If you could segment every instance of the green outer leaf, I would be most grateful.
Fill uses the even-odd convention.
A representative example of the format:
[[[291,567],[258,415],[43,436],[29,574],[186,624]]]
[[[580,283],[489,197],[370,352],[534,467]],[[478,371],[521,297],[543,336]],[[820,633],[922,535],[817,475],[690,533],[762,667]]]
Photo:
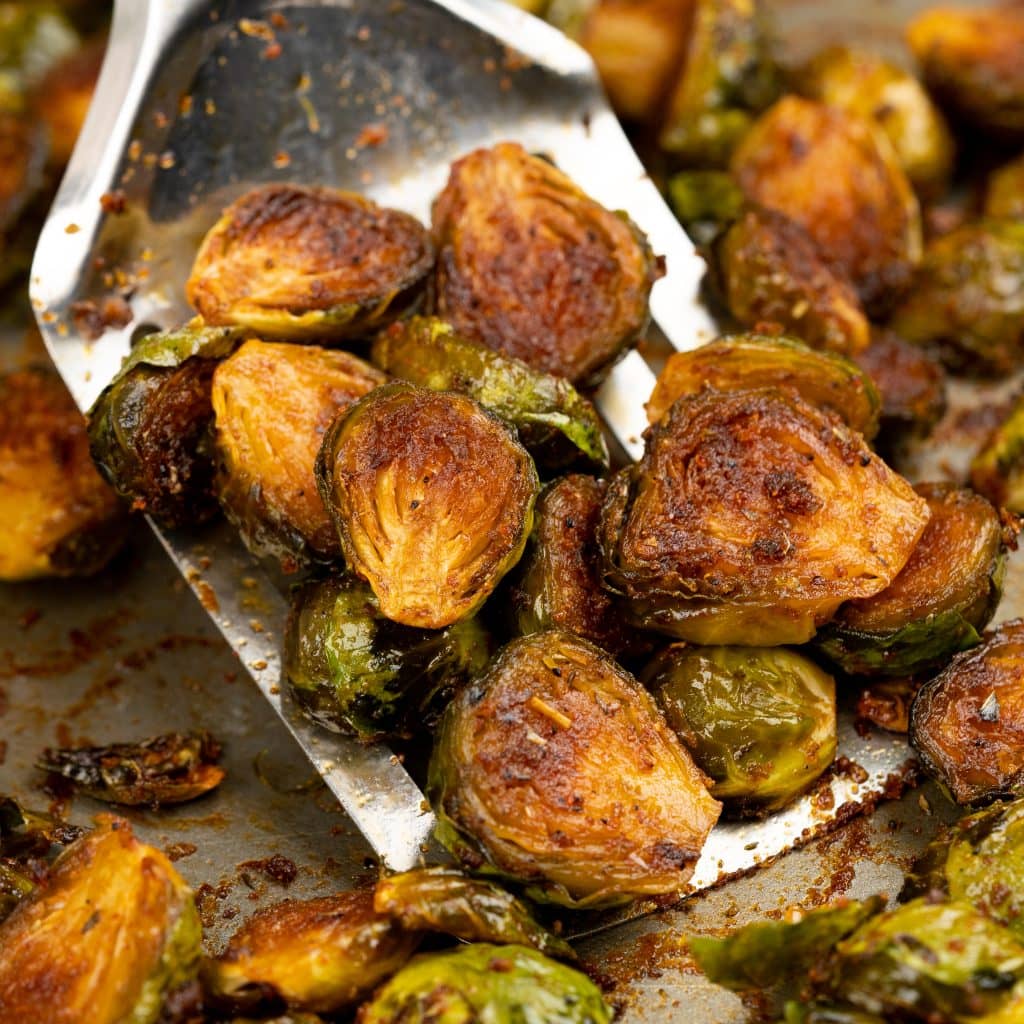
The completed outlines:
[[[195,978],[198,972],[201,954],[202,926],[191,892],[185,890],[180,914],[175,922],[158,964],[144,985],[131,1015],[125,1024],[153,1024],[159,1019],[167,995]]]

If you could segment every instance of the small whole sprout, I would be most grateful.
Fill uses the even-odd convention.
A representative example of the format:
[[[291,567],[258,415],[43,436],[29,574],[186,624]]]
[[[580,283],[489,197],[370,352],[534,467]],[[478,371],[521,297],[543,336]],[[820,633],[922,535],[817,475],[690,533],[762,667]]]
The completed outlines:
[[[365,740],[416,735],[432,729],[450,698],[468,679],[485,667],[491,653],[488,633],[475,617],[465,618],[441,630],[422,629],[395,623],[381,614],[377,600],[368,586],[348,576],[308,582],[294,593],[285,637],[283,663],[291,691],[307,715],[331,730],[354,734]]]
[[[651,428],[643,460],[613,476],[604,504],[599,535],[606,585],[627,598],[629,613],[636,623],[693,643],[768,646],[803,643],[849,599],[871,596],[888,586],[908,559],[928,520],[927,504],[832,413],[810,406],[792,390],[764,388],[731,392],[706,391],[678,399],[665,417]]]
[[[49,1024],[125,1024],[156,1024],[167,999],[193,982],[199,966],[201,929],[192,894],[163,853],[136,840],[127,821],[104,818],[99,827],[71,845],[56,862],[44,885],[20,902],[0,928],[0,1021],[45,1021]]]
[[[5,524],[0,539],[0,581],[17,581],[49,576],[88,576],[102,569],[123,545],[126,532],[126,513],[113,490],[109,488],[91,462],[85,421],[55,371],[39,367],[0,374],[0,520]]]
[[[874,124],[832,106],[788,95],[762,114],[733,154],[731,168],[749,201],[777,210],[803,227],[836,270],[851,281],[868,313],[876,313],[909,285],[914,268],[921,256],[922,232],[919,205],[909,182],[885,135]]]
[[[275,554],[288,569],[297,561],[332,561],[341,553],[333,523],[317,491],[314,467],[323,436],[336,415],[388,379],[379,370],[347,352],[317,347],[250,340],[217,367],[213,377],[212,402],[214,410],[218,497],[229,520],[238,528],[245,543],[256,555]]]
[[[353,338],[365,335],[409,311],[420,301],[433,261],[433,251],[425,228],[409,214],[381,207],[360,195],[326,188],[271,183],[251,190],[233,203],[203,239],[186,286],[187,298],[209,325],[247,327],[262,337],[288,340]]]
[[[912,343],[938,347],[953,367],[977,374],[998,376],[1014,372],[1024,351],[1024,221],[988,220],[965,225],[930,241],[912,290],[894,314],[890,324],[898,334]]]
[[[476,612],[506,572],[518,561],[530,532],[539,483],[534,463],[506,424],[469,397],[452,392],[435,392],[401,382],[382,386],[337,417],[324,438],[315,469],[321,497],[334,522],[350,570],[370,583],[384,617],[422,629],[441,629]]]
[[[986,637],[981,645],[955,656],[944,671],[925,683],[918,692],[911,708],[909,739],[925,769],[946,787],[957,803],[964,805],[980,804],[1015,791],[1024,777],[1024,619],[1005,623]]]
[[[726,335],[690,351],[673,353],[667,360],[646,406],[649,423],[658,423],[680,397],[698,395],[707,385],[718,391],[737,391],[770,386],[791,389],[810,405],[835,412],[852,429],[870,440],[877,431],[881,400],[871,379],[851,361],[831,353],[815,351],[794,339],[753,334]]]
[[[672,644],[651,663],[643,677],[664,712],[667,722],[693,756],[698,767],[714,781],[709,792],[724,803],[727,812],[738,816],[762,816],[783,808],[807,790],[833,762],[837,744],[835,683],[831,676],[798,652],[782,648],[732,647],[692,647]]]
[[[870,327],[854,288],[842,273],[828,265],[811,236],[798,222],[773,209],[749,209],[728,230],[715,247],[726,305],[737,321],[750,328],[769,322],[814,348],[853,356],[869,345]]]
[[[288,900],[258,911],[236,931],[221,954],[202,963],[202,984],[216,1005],[248,1011],[270,1002],[283,1002],[289,1010],[333,1013],[353,1006],[373,992],[374,987],[404,964],[419,942],[420,934],[403,930],[391,917],[374,912],[371,888],[301,901]]]
[[[1024,153],[995,171],[989,178],[984,205],[984,216],[995,219],[1011,219],[1020,220],[1024,219]]]
[[[995,612],[1002,594],[1006,560],[1004,527],[999,514],[989,501],[974,492],[945,484],[921,484],[914,490],[927,501],[930,512],[928,523],[905,566],[886,589],[870,597],[848,602],[815,640],[820,650],[846,673],[860,675],[908,676],[944,667],[952,654],[976,645]]]
[[[998,426],[994,429],[972,461],[970,469],[970,480],[973,488],[990,499],[996,506],[1002,506],[1017,514],[1024,513],[1024,395],[1015,400],[1009,412]]]
[[[584,194],[569,178],[544,159],[529,154],[517,144],[505,143],[473,152],[453,163],[448,183],[433,205],[433,235],[438,254],[434,287],[436,312],[461,334],[538,369],[587,387],[598,384],[612,363],[641,338],[649,320],[648,296],[661,271],[644,237],[626,215],[609,211]]]
[[[392,977],[359,1011],[356,1024],[430,1024],[434,1022],[487,1022],[491,1024],[534,1024],[611,1024],[613,1014],[596,985],[579,971],[524,946],[476,943],[449,951],[419,955]]]
[[[500,652],[487,671],[467,686],[450,705],[437,735],[426,787],[438,817],[437,837],[470,870],[482,869],[528,884],[536,897],[569,906],[588,907],[613,905],[638,896],[677,892],[684,887],[721,808],[705,789],[705,779],[663,719],[650,695],[608,656],[583,639],[555,629],[513,641]]]

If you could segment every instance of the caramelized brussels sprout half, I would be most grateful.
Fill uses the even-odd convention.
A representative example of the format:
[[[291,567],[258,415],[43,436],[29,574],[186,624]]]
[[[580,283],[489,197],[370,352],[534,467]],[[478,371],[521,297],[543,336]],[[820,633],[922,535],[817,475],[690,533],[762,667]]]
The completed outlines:
[[[471,878],[455,869],[443,866],[417,869],[381,879],[377,884],[374,897],[374,911],[396,918],[406,930],[440,932],[470,942],[487,942],[528,946],[548,955],[565,959],[575,959],[575,953],[565,941],[537,923],[523,902],[492,881]]]
[[[214,465],[211,434],[213,421],[212,380],[219,359],[229,354],[240,340],[237,328],[210,328],[195,322],[177,330],[149,335],[136,345],[120,371],[99,396],[88,414],[90,451],[97,468],[118,494],[168,527],[200,524],[214,515],[218,507],[213,487]]]
[[[862,351],[870,341],[870,328],[857,295],[849,281],[828,265],[809,234],[800,224],[776,210],[750,209],[727,230],[716,247],[720,279],[729,310],[740,323],[748,327],[771,323],[815,348],[851,355]]]
[[[86,423],[55,371],[39,367],[0,375],[0,520],[5,524],[0,539],[0,581],[19,581],[38,577],[90,575],[102,569],[120,548],[125,538],[126,516],[120,502],[96,470],[89,456]]]
[[[985,216],[996,219],[1024,219],[1024,153],[1016,159],[995,171],[989,179],[985,198],[984,211]]]
[[[648,296],[660,269],[643,235],[624,214],[610,212],[585,195],[570,179],[544,159],[529,154],[517,144],[505,143],[472,152],[453,164],[448,183],[433,205],[433,232],[438,255],[435,283],[435,310],[461,334],[545,372],[565,377],[581,387],[597,384],[613,362],[640,339],[648,323]]]
[[[832,413],[811,407],[794,392],[767,388],[723,393],[711,390],[678,399],[665,417],[650,429],[643,460],[614,476],[605,499],[599,533],[606,585],[627,596],[631,615],[639,624],[694,643],[766,646],[803,643],[848,599],[871,596],[890,584],[909,557],[928,520],[927,504]]]
[[[559,469],[578,463],[598,469],[608,467],[608,454],[596,410],[567,380],[532,369],[521,361],[460,336],[449,324],[437,318],[415,317],[394,325],[379,335],[372,349],[373,362],[390,375],[433,390],[453,390],[467,394],[517,429],[520,440],[541,467]]]
[[[989,436],[971,463],[970,472],[971,485],[995,504],[1006,508],[1015,513],[1024,513],[1024,395],[1017,398],[1004,420]]]
[[[911,709],[909,738],[925,769],[944,784],[958,804],[976,804],[1013,792],[1024,779],[1024,700],[1021,693],[1024,682],[1024,620],[1015,620],[998,627],[980,646],[955,656],[943,672],[924,684],[917,694]]]
[[[1024,62],[1020,59],[1024,48],[1024,11],[1014,2],[975,9],[940,7],[926,11],[910,22],[906,30],[907,41],[920,66],[926,85],[939,101],[970,126],[1003,138],[1024,139]]]
[[[284,644],[284,671],[296,699],[309,716],[328,728],[369,740],[390,736],[408,736],[432,730],[441,712],[457,689],[486,666],[490,653],[489,635],[476,618],[466,618],[442,630],[425,630],[395,623],[382,615],[371,588],[349,576],[308,582],[294,594]]]
[[[328,1013],[350,1007],[369,995],[376,985],[406,962],[418,943],[419,934],[403,930],[391,917],[373,911],[373,890],[365,889],[302,901],[290,900],[259,910],[237,930],[219,956],[202,963],[202,985],[217,1004],[249,1010],[269,1001],[283,1001],[289,1009]]]
[[[954,153],[954,143],[946,122],[919,81],[900,67],[873,53],[843,46],[830,46],[818,54],[798,75],[799,90],[803,95],[873,121],[884,131],[912,185],[921,193],[928,195],[942,194],[951,173]]]
[[[999,375],[1012,373],[1019,364],[1024,346],[1024,222],[989,220],[963,226],[930,241],[912,291],[894,314],[890,325],[902,337],[914,343],[941,347],[944,357],[956,367],[975,373]]]
[[[251,190],[233,203],[204,238],[185,288],[189,300],[209,325],[244,325],[263,337],[289,340],[350,338],[364,335],[402,315],[419,302],[434,261],[427,230],[409,214],[380,207],[360,195],[331,189],[271,183]]]
[[[1011,933],[963,902],[936,903],[920,899],[874,917],[837,945],[829,987],[836,997],[864,1010],[891,1019],[951,1021],[980,1020],[984,1014],[997,1011],[1012,1001],[1020,1012],[1024,1007],[1013,987],[1024,977],[1024,948]]]
[[[254,553],[276,555],[288,569],[298,560],[331,561],[341,553],[332,521],[317,491],[313,469],[325,432],[336,415],[388,379],[379,370],[346,352],[315,347],[250,340],[217,367],[213,378],[212,401],[215,416],[218,496],[228,519],[238,528],[245,543]]]
[[[452,392],[437,392],[395,382],[378,389],[336,419],[325,436],[316,468],[319,492],[334,521],[349,568],[370,583],[383,616],[409,626],[438,630],[475,613],[508,570],[519,560],[530,532],[539,483],[533,462],[508,426],[469,397]]]
[[[976,645],[995,612],[1002,593],[1006,556],[1001,516],[986,499],[969,490],[942,483],[916,485],[915,490],[927,502],[930,514],[926,528],[905,566],[886,589],[870,597],[848,602],[817,636],[816,643],[820,650],[846,673],[860,675],[911,676],[944,666],[952,654]]]
[[[97,799],[112,803],[133,806],[148,805],[153,807],[186,802],[210,792],[223,780],[225,772],[215,764],[221,753],[220,744],[207,732],[189,734],[170,733],[157,736],[140,743],[44,750],[36,764],[39,769],[59,775],[73,783],[78,790]]]
[[[705,779],[664,721],[648,692],[598,648],[566,632],[552,630],[513,641],[449,706],[436,739],[428,777],[428,793],[438,815],[437,837],[468,869],[485,869],[529,884],[539,898],[571,906],[590,907],[615,904],[636,896],[676,892],[685,885],[721,807],[705,790]]]
[[[158,1020],[167,997],[192,981],[199,965],[201,928],[191,893],[163,853],[136,840],[127,822],[111,818],[68,848],[55,865],[44,886],[22,901],[0,927],[0,1019],[7,1021],[45,1021],[49,1024],[152,1024]]]
[[[611,1024],[613,1015],[596,985],[580,972],[525,946],[480,943],[461,947],[452,951],[419,955],[387,982],[360,1010],[356,1024],[430,1024],[435,1021],[498,1024],[541,1024]]]
[[[636,630],[627,626],[614,598],[601,586],[601,562],[596,537],[606,482],[584,475],[570,475],[552,483],[542,492],[537,504],[535,525],[522,560],[518,566],[512,591],[512,603],[517,631],[525,635],[553,628],[564,629],[583,637],[612,654],[617,655],[638,645]]]
[[[682,644],[669,646],[651,664],[642,676],[664,712],[669,725],[691,753],[698,767],[714,781],[709,791],[724,804],[727,813],[742,816],[760,816],[781,809],[806,791],[833,762],[837,743],[835,684],[833,678],[800,653],[782,648],[732,647],[692,648]]]
[[[775,71],[768,52],[768,42],[757,0],[696,0],[689,40],[679,76],[671,90],[659,138],[659,146],[687,166],[724,166],[737,143],[749,129],[754,115],[774,100],[777,86]]]
[[[769,109],[749,131],[732,157],[732,171],[750,201],[778,210],[803,227],[836,270],[851,281],[867,311],[875,314],[910,283],[912,272],[921,255],[921,222],[918,201],[886,137],[872,124],[834,107],[788,95]]]
[[[707,385],[718,391],[737,391],[763,387],[792,388],[807,404],[835,412],[853,430],[870,439],[877,433],[880,398],[869,377],[853,363],[841,356],[812,350],[802,343],[788,338],[745,334],[725,336],[688,352],[673,353],[666,362],[646,407],[649,421],[657,424],[680,397],[698,395]]]

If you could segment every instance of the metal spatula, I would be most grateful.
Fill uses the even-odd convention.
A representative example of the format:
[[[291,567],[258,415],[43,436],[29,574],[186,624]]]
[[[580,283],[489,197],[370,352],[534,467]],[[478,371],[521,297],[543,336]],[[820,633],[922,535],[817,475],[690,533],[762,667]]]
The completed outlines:
[[[495,0],[118,0],[107,59],[89,118],[38,246],[31,282],[32,299],[50,352],[81,408],[87,408],[117,369],[135,331],[146,325],[172,327],[190,316],[182,289],[200,238],[226,204],[257,182],[292,180],[357,190],[426,219],[452,160],[472,148],[508,139],[548,155],[599,202],[628,212],[667,261],[667,275],[655,286],[651,306],[659,328],[676,348],[692,348],[711,337],[713,325],[696,300],[703,264],[647,176],[605,101],[588,56],[548,25]],[[162,542],[253,677],[383,862],[396,871],[441,854],[431,846],[432,813],[397,757],[384,746],[367,747],[321,730],[303,719],[281,690],[279,647],[287,607],[281,592],[223,524],[196,534],[159,532]],[[696,891],[782,852],[878,796],[905,767],[910,754],[900,737],[859,738],[847,714],[841,724],[840,752],[854,768],[831,778],[831,793],[809,797],[761,824],[723,824],[715,829],[690,885]],[[636,458],[653,374],[635,353],[618,365],[598,396],[600,411],[627,453]],[[133,322],[90,343],[74,331],[74,303],[95,301],[130,286]]]

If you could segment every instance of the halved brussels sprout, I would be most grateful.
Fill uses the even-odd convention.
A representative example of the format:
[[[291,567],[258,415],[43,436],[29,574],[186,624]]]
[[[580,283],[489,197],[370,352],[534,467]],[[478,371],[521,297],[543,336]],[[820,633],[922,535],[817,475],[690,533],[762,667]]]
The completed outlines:
[[[727,647],[694,648],[675,643],[663,651],[644,672],[643,678],[664,712],[669,725],[691,753],[698,767],[713,780],[710,793],[724,802],[726,812],[741,816],[760,816],[781,809],[806,791],[833,762],[837,743],[835,684],[833,678],[803,655],[783,648]]]
[[[767,387],[791,388],[808,404],[835,412],[853,430],[870,439],[877,433],[880,398],[870,378],[852,362],[840,356],[811,350],[805,345],[789,338],[749,334],[725,336],[691,351],[675,353],[667,360],[646,406],[649,422],[658,423],[681,396],[697,396],[707,386],[719,391],[736,391]]]
[[[913,288],[892,317],[891,327],[911,343],[937,345],[954,365],[971,372],[1001,375],[1015,372],[1024,351],[1024,222],[989,220],[961,227],[930,241]]]
[[[371,588],[349,576],[307,583],[294,594],[284,642],[284,671],[296,699],[308,715],[329,729],[354,734],[367,741],[388,736],[409,736],[431,731],[449,699],[467,680],[485,667],[490,655],[489,635],[476,618],[467,618],[436,632],[398,624],[383,616]]]
[[[989,179],[985,198],[984,213],[988,218],[1024,219],[1024,153],[1016,159],[995,171]]]
[[[909,557],[928,520],[927,504],[832,413],[811,407],[793,391],[767,388],[724,393],[711,390],[677,400],[666,416],[650,429],[643,460],[614,476],[604,503],[599,533],[606,585],[628,597],[630,614],[639,624],[694,643],[763,646],[803,643],[848,599],[871,596],[890,584]]]
[[[989,498],[994,504],[1004,507],[1015,513],[1024,513],[1024,396],[1019,396],[1003,421],[989,436],[971,463],[970,478],[972,487]]]
[[[889,586],[878,594],[846,603],[815,639],[819,649],[846,673],[861,675],[907,676],[945,666],[952,654],[976,645],[999,604],[1005,572],[1006,548],[1000,515],[990,502],[972,491],[947,484],[919,484],[914,489],[927,502],[930,514],[927,526],[906,564]]]
[[[1016,3],[1009,2],[976,9],[941,7],[926,11],[910,22],[906,30],[907,41],[921,68],[926,85],[939,101],[972,127],[1005,138],[1024,139],[1024,62],[1020,59],[1024,48],[1024,11]]]
[[[958,804],[974,804],[1011,793],[1024,781],[1024,619],[1005,623],[988,635],[982,645],[954,657],[946,669],[919,689],[911,709],[909,738],[925,769],[946,786]]]
[[[884,131],[912,185],[921,193],[931,195],[941,194],[951,174],[955,145],[946,122],[919,81],[900,67],[871,52],[842,46],[830,46],[818,54],[797,74],[798,89],[803,95],[873,121]]]
[[[212,380],[218,360],[229,354],[241,338],[238,328],[209,328],[195,321],[179,329],[145,336],[134,348],[119,372],[96,400],[88,414],[90,450],[98,469],[118,494],[168,527],[198,524],[210,518],[218,509],[213,489],[214,467],[211,430],[213,421]]]
[[[444,866],[416,869],[381,879],[377,884],[374,897],[374,910],[396,918],[406,930],[440,932],[470,942],[488,942],[529,946],[547,955],[572,960],[576,955],[568,943],[537,923],[523,902],[492,881],[471,878],[455,869]]]
[[[72,782],[78,790],[97,799],[117,804],[154,807],[185,802],[203,795],[218,786],[226,774],[216,764],[221,752],[221,746],[206,732],[188,734],[170,733],[154,737],[140,743],[58,749],[46,748],[36,763],[39,769],[62,776]]]
[[[936,903],[920,899],[874,917],[836,947],[829,987],[835,996],[862,1009],[889,1019],[908,1019],[926,1021],[975,1021],[1013,1001],[1018,1011],[1024,1008],[1013,988],[1024,976],[1024,946],[1007,930],[989,920],[965,902]]]
[[[843,273],[852,283],[869,313],[877,312],[909,284],[914,266],[920,260],[922,241],[920,212],[916,197],[885,135],[870,122],[824,104],[787,95],[761,116],[733,154],[732,169],[749,200],[778,210],[802,226],[836,269]]]
[[[213,379],[212,402],[215,416],[216,448],[219,459],[216,485],[223,509],[253,553],[276,555],[288,569],[297,560],[333,560],[342,554],[333,524],[317,490],[313,468],[326,430],[337,414],[388,379],[379,370],[347,352],[316,347],[250,340],[217,367]]]
[[[514,1024],[611,1024],[613,1015],[596,985],[585,975],[530,948],[514,945],[479,944],[466,945],[451,951],[419,955],[387,982],[360,1010],[356,1024],[429,1024],[433,1022]]]
[[[122,546],[126,533],[126,511],[96,470],[89,456],[86,423],[55,371],[37,367],[0,375],[0,522],[5,523],[0,539],[0,580],[15,581],[39,577],[89,575],[102,569]]]
[[[729,311],[742,324],[750,328],[772,323],[814,348],[855,355],[869,344],[870,328],[856,292],[843,274],[831,268],[806,230],[799,223],[773,209],[749,209],[728,230],[716,246],[720,279]]]
[[[718,817],[720,806],[706,791],[704,777],[666,724],[649,693],[597,647],[567,632],[552,630],[513,641],[450,705],[436,739],[428,777],[428,793],[438,815],[437,837],[468,869],[484,869],[528,883],[539,898],[571,906],[590,907],[615,904],[636,896],[678,892],[690,877],[704,841]]]
[[[531,529],[539,482],[534,464],[507,425],[467,396],[451,392],[434,392],[404,383],[393,383],[378,389],[336,418],[326,435],[315,467],[320,494],[334,521],[349,568],[370,583],[385,617],[410,626],[438,630],[474,613],[520,556]]]
[[[541,467],[558,470],[580,462],[595,468],[608,468],[608,454],[595,408],[565,379],[537,371],[521,361],[460,336],[449,324],[437,318],[415,317],[394,325],[379,335],[372,348],[372,361],[391,376],[434,390],[455,390],[469,395],[486,408],[517,428],[520,440]]]
[[[544,159],[529,154],[517,144],[505,143],[472,152],[453,164],[448,183],[433,205],[433,234],[438,253],[435,287],[436,312],[460,333],[545,372],[565,377],[581,387],[597,384],[613,362],[640,339],[648,323],[648,296],[660,269],[643,235],[625,215],[611,212],[588,197],[569,178]]]
[[[190,891],[162,852],[135,840],[128,822],[107,818],[98,828],[69,847],[53,867],[46,884],[21,902],[0,926],[0,1016],[3,1021],[45,1021],[49,1024],[152,1024],[159,1019],[166,997],[192,982],[199,966],[201,927]]]
[[[289,1009],[328,1013],[347,1008],[369,995],[376,985],[406,962],[420,940],[419,934],[403,930],[391,917],[374,912],[371,888],[301,901],[288,900],[255,912],[232,936],[222,954],[202,964],[202,985],[217,1004],[249,1010],[271,1000],[283,1001]]]
[[[626,624],[614,598],[601,586],[601,562],[596,537],[606,482],[584,475],[572,475],[551,483],[541,494],[535,510],[535,526],[515,576],[511,599],[518,633],[525,635],[553,628],[564,629],[581,636],[614,655],[637,645],[637,631]]]
[[[228,207],[203,240],[186,285],[188,299],[209,325],[242,325],[265,337],[283,339],[341,339],[362,336],[400,316],[419,302],[434,260],[427,230],[409,214],[381,207],[358,194],[326,188],[270,183],[251,190]]]
[[[696,0],[693,22],[679,76],[672,88],[659,138],[660,147],[672,154],[684,165],[723,166],[738,142],[748,130],[755,114],[773,101],[777,90],[776,74],[768,52],[768,39],[757,0]]]

